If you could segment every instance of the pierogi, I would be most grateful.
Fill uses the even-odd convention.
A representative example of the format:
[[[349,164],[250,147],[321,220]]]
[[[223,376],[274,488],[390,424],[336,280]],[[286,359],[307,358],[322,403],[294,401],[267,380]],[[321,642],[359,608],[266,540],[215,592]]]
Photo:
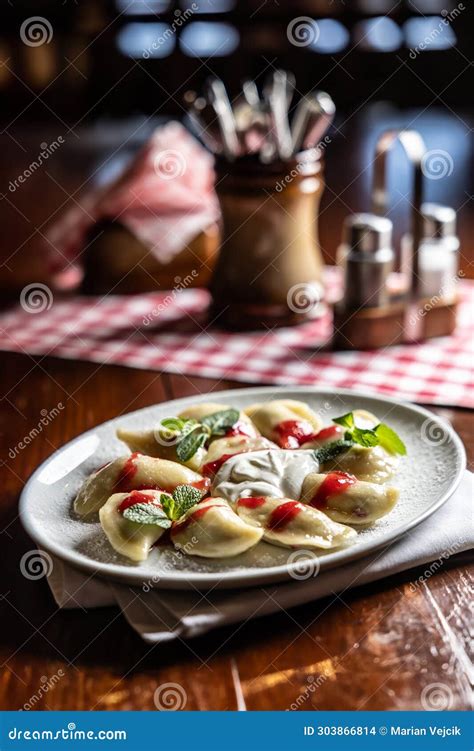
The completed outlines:
[[[258,543],[263,535],[263,530],[245,523],[232,509],[224,499],[214,497],[203,501],[190,509],[171,529],[171,538],[174,545],[189,554],[209,558],[220,558],[234,556],[244,552]]]
[[[325,514],[335,521],[352,525],[364,525],[372,523],[389,513],[394,507],[398,499],[398,489],[358,480],[355,476],[341,472],[333,472],[328,474],[311,474],[306,477],[303,483],[301,501],[321,510]]]
[[[247,523],[262,529],[264,541],[280,546],[292,548],[325,549],[336,548],[353,543],[357,536],[357,532],[349,527],[331,520],[328,516],[316,509],[297,501],[286,498],[257,497],[238,498],[235,507],[238,515]]]
[[[355,475],[360,480],[380,484],[384,483],[394,476],[399,464],[399,459],[396,457],[387,453],[381,446],[370,447],[354,446],[354,447],[322,465],[323,472],[328,472],[336,470]]]
[[[98,512],[112,494],[129,491],[135,489],[150,489],[172,491],[179,485],[191,485],[205,490],[210,483],[199,474],[175,462],[134,453],[114,460],[94,473],[85,481],[74,502],[74,509],[79,516],[86,516]]]
[[[146,560],[151,548],[166,530],[158,525],[138,523],[127,519],[123,516],[123,510],[129,504],[152,503],[162,509],[160,502],[161,492],[151,490],[144,490],[127,493],[118,493],[111,495],[104,505],[99,510],[100,523],[105,534],[113,548],[119,553],[137,562]]]
[[[268,402],[251,405],[244,410],[258,429],[262,435],[278,444],[281,448],[297,449],[304,440],[309,440],[313,435],[317,434],[324,424],[321,419],[306,403],[295,400],[273,400]]]
[[[398,499],[398,490],[385,484],[396,473],[400,459],[406,450],[401,438],[371,413],[364,410],[354,410],[324,425],[321,417],[302,401],[281,399],[252,405],[242,410],[212,402],[193,405],[160,423],[168,433],[164,440],[161,428],[142,430],[119,428],[116,434],[134,453],[113,460],[86,479],[74,502],[75,513],[84,518],[98,513],[103,532],[116,552],[136,562],[145,560],[156,542],[161,539],[160,546],[172,545],[181,553],[206,558],[226,558],[239,555],[255,546],[262,540],[271,545],[312,551],[338,549],[357,542],[357,529],[376,522],[392,510]]]
[[[159,425],[155,429],[141,430],[133,430],[125,428],[118,428],[116,433],[118,438],[125,443],[132,452],[137,452],[152,457],[165,459],[177,462],[176,443],[171,439],[167,441],[165,435],[159,429]],[[207,452],[205,448],[201,446],[189,461],[183,462],[184,465],[194,470],[198,470],[205,457]]]

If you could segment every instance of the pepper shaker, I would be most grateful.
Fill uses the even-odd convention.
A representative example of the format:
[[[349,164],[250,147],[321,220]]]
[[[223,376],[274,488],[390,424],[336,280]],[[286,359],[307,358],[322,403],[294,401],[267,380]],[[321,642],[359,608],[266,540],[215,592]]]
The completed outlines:
[[[338,261],[344,271],[344,294],[343,307],[349,310],[370,307],[381,307],[388,304],[389,298],[387,282],[394,265],[394,252],[392,246],[392,223],[389,219],[368,213],[358,213],[346,218],[344,224],[344,238],[338,252]]]

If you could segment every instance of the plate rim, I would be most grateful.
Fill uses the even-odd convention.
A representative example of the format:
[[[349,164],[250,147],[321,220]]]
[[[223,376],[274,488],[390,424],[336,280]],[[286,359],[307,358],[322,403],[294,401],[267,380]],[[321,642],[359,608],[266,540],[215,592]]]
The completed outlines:
[[[29,477],[20,495],[19,502],[19,516],[24,529],[38,547],[76,569],[106,580],[134,586],[142,586],[146,584],[155,589],[237,589],[287,581],[292,578],[291,574],[298,569],[298,561],[291,564],[280,564],[267,568],[215,573],[211,572],[193,573],[179,571],[159,577],[159,581],[151,583],[132,571],[109,571],[110,566],[119,567],[121,565],[95,561],[79,553],[62,548],[59,544],[50,541],[35,527],[34,520],[26,508],[30,494],[34,489],[37,477],[52,460],[63,452],[99,429],[105,428],[118,420],[146,412],[155,407],[203,401],[212,397],[220,400],[230,396],[237,399],[239,395],[259,393],[282,394],[289,392],[311,393],[315,396],[338,395],[377,400],[410,410],[435,421],[442,426],[454,444],[459,462],[457,473],[447,491],[431,506],[423,511],[407,524],[400,525],[393,530],[379,543],[369,542],[356,546],[350,554],[351,548],[344,548],[319,559],[318,573],[350,563],[367,556],[392,543],[428,518],[447,502],[457,489],[466,469],[466,452],[463,442],[450,423],[428,409],[416,404],[380,394],[344,388],[301,386],[257,386],[198,394],[155,403],[109,419],[79,434],[44,459]]]

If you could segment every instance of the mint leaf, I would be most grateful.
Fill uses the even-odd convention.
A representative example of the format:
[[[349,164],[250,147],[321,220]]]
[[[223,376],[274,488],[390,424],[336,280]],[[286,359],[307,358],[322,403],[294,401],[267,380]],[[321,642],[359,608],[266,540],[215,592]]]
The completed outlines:
[[[337,456],[353,447],[353,441],[339,440],[327,444],[317,449],[315,449],[313,453],[316,459],[321,465],[336,458]]]
[[[190,508],[200,502],[202,495],[199,490],[189,485],[178,485],[173,493],[173,499],[175,504],[174,509],[174,514],[173,519],[178,519]]]
[[[164,441],[175,441],[179,436],[183,436],[192,431],[198,424],[196,420],[189,419],[189,420],[171,417],[173,418],[166,418],[160,421],[157,428],[157,432]]]
[[[350,431],[355,427],[355,423],[353,413],[349,412],[337,418],[333,418],[333,422],[340,425],[344,427],[349,431]]]
[[[215,436],[218,435],[225,435],[228,429],[232,427],[238,420],[240,416],[239,410],[233,408],[229,409],[221,410],[215,413],[203,417],[200,421],[202,425],[209,429],[210,433]]]
[[[353,413],[351,412],[334,419],[332,421],[346,428],[345,439],[353,442],[364,447],[371,447],[381,445],[388,453],[405,455],[407,453],[405,445],[396,432],[387,425],[383,423],[379,423],[374,429],[364,429],[356,427]]]
[[[124,510],[123,517],[130,521],[142,524],[150,524],[159,526],[165,529],[171,527],[171,521],[166,515],[162,507],[152,503],[137,503]]]
[[[185,421],[179,418],[165,418],[160,421],[159,426],[167,429],[174,432],[181,432],[181,431],[185,424]]]
[[[176,445],[176,454],[179,461],[184,462],[189,461],[199,449],[205,444],[208,437],[206,433],[202,432],[201,426],[197,426],[192,429],[192,431],[184,435]]]
[[[394,454],[406,455],[407,451],[405,445],[396,432],[387,425],[383,423],[381,423],[375,427],[374,431],[379,440],[380,445],[389,453]]]
[[[379,444],[379,438],[372,429],[360,429],[355,427],[351,432],[351,437],[353,441],[360,445],[364,447],[371,447],[375,446]]]

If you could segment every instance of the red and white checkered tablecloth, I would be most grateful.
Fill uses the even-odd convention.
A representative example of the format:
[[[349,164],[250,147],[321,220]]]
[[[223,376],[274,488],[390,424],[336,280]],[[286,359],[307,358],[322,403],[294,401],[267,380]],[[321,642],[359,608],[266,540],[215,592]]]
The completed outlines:
[[[105,298],[42,299],[35,312],[29,312],[25,302],[0,316],[0,349],[37,355],[46,355],[219,379],[229,379],[259,384],[306,385],[339,388],[350,388],[379,393],[410,401],[464,407],[474,407],[473,371],[474,355],[473,316],[474,282],[461,281],[460,286],[462,300],[457,331],[450,337],[429,340],[423,344],[394,346],[385,350],[334,352],[320,348],[330,335],[331,322],[329,314],[299,326],[248,333],[229,333],[208,325],[206,308],[209,300],[207,292],[201,289],[130,296],[109,296]]]

